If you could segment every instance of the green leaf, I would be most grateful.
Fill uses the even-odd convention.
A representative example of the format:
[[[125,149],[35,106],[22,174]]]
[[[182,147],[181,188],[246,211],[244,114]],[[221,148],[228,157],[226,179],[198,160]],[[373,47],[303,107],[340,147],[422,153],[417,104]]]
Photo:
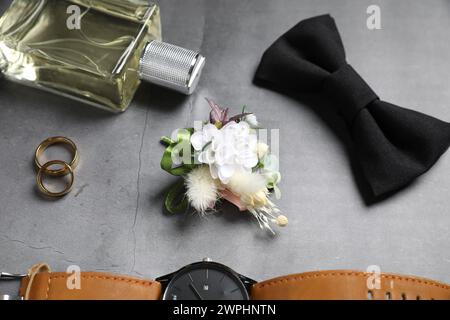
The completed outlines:
[[[168,192],[165,199],[165,207],[168,212],[174,214],[183,212],[187,210],[189,203],[184,193],[185,186],[184,185],[184,179],[180,179]]]

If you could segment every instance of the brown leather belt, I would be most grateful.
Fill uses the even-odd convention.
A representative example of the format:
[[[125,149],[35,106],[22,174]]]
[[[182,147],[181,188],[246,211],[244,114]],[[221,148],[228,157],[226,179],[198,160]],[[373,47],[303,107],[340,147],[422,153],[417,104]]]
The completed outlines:
[[[423,278],[385,273],[380,274],[377,289],[368,289],[368,281],[372,281],[373,273],[345,270],[328,271],[310,272],[284,276],[261,282],[253,285],[250,294],[252,300],[371,300],[423,300],[450,300],[450,285]],[[78,289],[68,290],[67,282],[72,274],[55,272],[50,272],[46,265],[37,265],[31,269],[29,274],[21,281],[20,296],[27,300],[125,300],[129,299],[138,300],[157,300],[161,298],[162,288],[159,282],[151,280],[145,280],[127,276],[96,272],[80,272],[82,287]]]

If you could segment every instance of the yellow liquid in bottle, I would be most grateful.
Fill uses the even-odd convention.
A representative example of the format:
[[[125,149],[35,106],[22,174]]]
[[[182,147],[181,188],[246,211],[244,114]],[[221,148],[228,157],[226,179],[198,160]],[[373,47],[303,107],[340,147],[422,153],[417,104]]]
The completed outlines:
[[[129,105],[140,83],[139,74],[139,61],[147,43],[161,38],[159,7],[142,0],[14,0],[10,7],[0,19],[0,68],[7,78],[57,93],[116,112],[124,111]],[[68,8],[75,5],[80,9],[79,29],[68,28],[68,19],[74,18],[73,11],[68,12]]]

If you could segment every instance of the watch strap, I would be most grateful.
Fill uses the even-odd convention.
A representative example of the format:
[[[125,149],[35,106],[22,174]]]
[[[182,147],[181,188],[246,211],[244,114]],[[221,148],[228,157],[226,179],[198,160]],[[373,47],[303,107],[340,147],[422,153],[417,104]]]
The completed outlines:
[[[379,274],[348,270],[336,270],[334,271],[326,271],[310,272],[279,277],[254,284],[250,290],[250,296],[252,300],[365,300],[388,300],[421,299],[450,300],[450,285],[424,278],[386,273]],[[47,264],[38,264],[31,268],[27,276],[22,279],[20,291],[20,296],[27,300],[160,300],[162,288],[159,282],[151,280],[145,280],[133,277],[99,272],[82,272],[78,274],[58,272],[52,272]],[[74,276],[78,276],[79,287],[73,285]]]
[[[310,272],[279,277],[258,283],[252,286],[251,291],[251,300],[304,300],[398,300],[423,299],[450,300],[450,286],[446,284],[423,278],[411,276],[407,276],[385,273],[378,274],[346,270],[338,270],[334,271],[328,271]]]
[[[26,300],[159,300],[161,295],[161,284],[156,281],[139,279],[134,277],[98,272],[81,272],[78,274],[59,272],[51,272],[50,268],[45,264],[40,264],[31,268],[27,277],[22,279],[20,290],[20,295]],[[75,286],[73,280],[75,276],[79,276],[79,287]]]

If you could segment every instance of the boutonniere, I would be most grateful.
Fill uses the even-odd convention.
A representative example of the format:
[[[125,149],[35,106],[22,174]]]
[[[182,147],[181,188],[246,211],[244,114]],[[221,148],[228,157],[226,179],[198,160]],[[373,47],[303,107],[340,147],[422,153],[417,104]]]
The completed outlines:
[[[211,109],[209,121],[201,122],[193,128],[176,129],[170,137],[162,137],[161,141],[167,146],[161,161],[161,168],[173,175],[183,178],[169,190],[165,200],[165,207],[170,213],[185,212],[190,205],[202,216],[215,211],[216,204],[221,200],[225,200],[235,205],[241,212],[249,212],[255,217],[261,228],[273,232],[271,225],[286,226],[288,221],[271,200],[272,192],[277,199],[282,195],[278,186],[281,179],[278,159],[275,155],[270,153],[270,148],[266,143],[258,141],[259,124],[255,115],[244,108],[240,114],[233,116],[229,116],[229,109],[221,107],[211,100],[207,99]]]

